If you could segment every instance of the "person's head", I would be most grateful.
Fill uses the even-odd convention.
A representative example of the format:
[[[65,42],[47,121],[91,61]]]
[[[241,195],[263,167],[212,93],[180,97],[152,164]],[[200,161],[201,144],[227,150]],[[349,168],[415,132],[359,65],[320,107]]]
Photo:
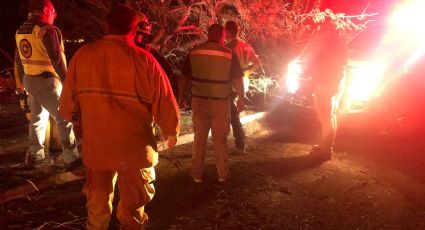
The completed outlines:
[[[237,37],[238,31],[238,26],[236,22],[234,21],[227,21],[225,24],[226,39],[233,39]]]
[[[110,11],[106,17],[106,22],[107,26],[108,34],[115,35],[121,35],[134,36],[137,28],[137,12],[128,6],[124,5],[117,5],[112,7]]]
[[[145,14],[141,13],[138,13],[138,20],[136,33],[135,37],[135,41],[139,43],[142,43],[143,36],[146,35],[151,35],[151,27],[152,27],[147,18]]]
[[[29,12],[41,15],[43,21],[47,22],[48,24],[52,25],[57,15],[54,7],[50,0],[30,0],[29,5]]]
[[[208,30],[208,41],[218,42],[222,44],[224,42],[225,36],[225,32],[224,27],[218,24],[214,24],[210,26]]]

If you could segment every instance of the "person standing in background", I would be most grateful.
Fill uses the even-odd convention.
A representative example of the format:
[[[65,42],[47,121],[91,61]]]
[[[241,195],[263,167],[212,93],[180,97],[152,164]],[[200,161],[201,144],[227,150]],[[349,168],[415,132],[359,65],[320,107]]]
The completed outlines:
[[[226,47],[230,48],[234,53],[237,57],[241,66],[243,72],[244,86],[244,93],[248,92],[249,82],[249,76],[256,71],[256,70],[261,64],[252,46],[238,38],[238,24],[234,21],[227,21],[225,25],[226,39]],[[240,121],[240,117],[234,101],[232,99],[231,106],[231,122],[232,130],[235,141],[236,153],[241,154],[246,154],[245,143],[245,133],[242,125]]]
[[[54,7],[50,0],[30,0],[30,12],[28,16],[28,20],[23,23],[16,32],[16,41],[17,49],[15,55],[15,71],[18,81],[17,87],[20,93],[28,92],[28,98],[31,114],[29,130],[29,149],[25,161],[26,166],[43,167],[51,165],[52,159],[47,158],[44,149],[45,137],[50,115],[53,117],[57,125],[63,151],[62,155],[57,159],[56,164],[63,166],[69,166],[79,158],[78,151],[72,124],[63,119],[58,113],[59,99],[62,89],[62,83],[65,79],[65,75],[67,70],[62,36],[60,31],[53,23],[57,15]]]
[[[337,96],[340,83],[344,73],[347,62],[347,48],[345,43],[339,34],[334,24],[328,19],[321,24],[319,29],[308,45],[306,51],[306,63],[305,74],[311,76],[315,89],[313,98],[318,119],[321,125],[321,137],[318,145],[313,146],[311,155],[322,160],[330,160],[332,154],[337,128],[337,110],[339,101]]]
[[[240,113],[244,108],[244,97],[242,76],[242,72],[237,58],[230,49],[224,46],[225,32],[223,26],[216,24],[212,24],[208,30],[208,41],[192,49],[186,59],[183,69],[183,81],[180,93],[180,104],[184,104],[186,97],[183,96],[191,81],[192,109],[192,118],[194,133],[194,142],[192,146],[192,176],[194,182],[199,183],[203,181],[204,164],[206,153],[207,141],[210,129],[212,133],[218,178],[218,182],[225,182],[228,176],[229,167],[228,158],[228,147],[227,138],[230,131],[230,110],[231,90],[232,86],[236,91],[238,96],[237,101],[237,108]]]

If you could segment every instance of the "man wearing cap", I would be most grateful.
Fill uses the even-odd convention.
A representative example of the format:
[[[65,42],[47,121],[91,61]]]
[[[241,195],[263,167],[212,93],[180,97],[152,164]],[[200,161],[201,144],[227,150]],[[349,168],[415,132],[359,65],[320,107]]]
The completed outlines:
[[[174,93],[174,86],[176,85],[173,81],[173,70],[167,60],[148,44],[148,40],[152,34],[152,24],[150,24],[145,14],[138,12],[138,21],[137,28],[134,41],[137,46],[144,49],[152,54],[159,63],[165,72],[170,82]],[[157,139],[160,140],[161,138],[161,133],[159,128],[157,124],[154,124],[154,132]]]
[[[148,43],[148,39],[152,36],[152,24],[150,24],[145,14],[141,13],[138,13],[138,27],[136,31],[135,40],[135,44],[140,47],[148,51],[155,57],[162,67],[169,78],[169,80],[172,76],[173,72],[172,68],[164,57],[159,54],[157,50],[153,49]]]
[[[31,115],[29,130],[29,148],[25,163],[29,166],[40,167],[51,165],[51,159],[47,158],[43,148],[46,130],[49,120],[49,114],[53,117],[57,125],[60,138],[62,143],[63,153],[58,160],[64,167],[76,161],[79,157],[74,134],[72,130],[72,124],[64,120],[59,114],[58,107],[59,99],[62,89],[62,83],[65,79],[65,75],[67,70],[62,37],[60,30],[52,24],[56,17],[56,12],[54,7],[50,0],[31,0],[28,20],[24,22],[16,32],[16,42],[17,48],[15,58],[15,66],[18,82],[18,88],[22,93],[25,88],[28,93]]]

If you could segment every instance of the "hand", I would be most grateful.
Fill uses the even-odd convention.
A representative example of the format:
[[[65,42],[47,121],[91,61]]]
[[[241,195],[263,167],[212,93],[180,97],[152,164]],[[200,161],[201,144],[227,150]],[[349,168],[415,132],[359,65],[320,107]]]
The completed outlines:
[[[241,98],[239,97],[236,102],[236,104],[238,112],[242,112],[244,109],[245,111],[244,98]]]
[[[77,138],[82,139],[83,133],[83,127],[81,122],[79,121],[74,121],[72,122],[73,126],[73,129],[74,133]]]
[[[177,142],[177,138],[178,140],[177,136],[168,136],[167,139],[168,147],[169,149],[173,148],[176,144]]]
[[[23,94],[25,91],[24,85],[23,84],[19,84],[16,88],[16,89],[19,94]]]
[[[247,69],[243,71],[243,75],[244,77],[248,77],[254,72],[248,69]]]

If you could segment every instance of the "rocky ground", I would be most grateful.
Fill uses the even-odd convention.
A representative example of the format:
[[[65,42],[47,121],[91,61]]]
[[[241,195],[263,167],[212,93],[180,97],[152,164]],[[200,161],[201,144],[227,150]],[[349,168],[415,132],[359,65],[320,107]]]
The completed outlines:
[[[164,157],[157,168],[156,196],[146,209],[150,217],[149,229],[336,229],[425,229],[425,143],[422,137],[414,139],[395,139],[385,136],[373,136],[342,129],[337,139],[337,148],[331,161],[320,162],[308,156],[313,138],[306,134],[313,131],[308,128],[280,127],[275,123],[272,128],[261,123],[256,129],[252,129],[247,141],[247,155],[231,155],[231,177],[223,184],[217,183],[211,144],[208,153],[205,182],[197,185],[191,181],[189,175],[191,152],[191,143],[181,145],[172,150],[163,152],[164,156],[174,156],[182,164],[178,166]],[[84,196],[81,191],[85,180],[79,180],[33,193],[25,198],[0,205],[0,229],[83,229],[86,215]],[[1,131],[1,163],[4,167],[9,163],[17,162],[25,150],[23,143],[27,134],[18,121],[17,125]],[[15,183],[25,183],[25,179],[31,179],[37,175],[20,175],[4,171],[0,176],[1,189],[13,187]],[[115,217],[111,224],[111,229],[116,229],[118,225]],[[285,130],[285,132],[277,132],[273,130]]]

